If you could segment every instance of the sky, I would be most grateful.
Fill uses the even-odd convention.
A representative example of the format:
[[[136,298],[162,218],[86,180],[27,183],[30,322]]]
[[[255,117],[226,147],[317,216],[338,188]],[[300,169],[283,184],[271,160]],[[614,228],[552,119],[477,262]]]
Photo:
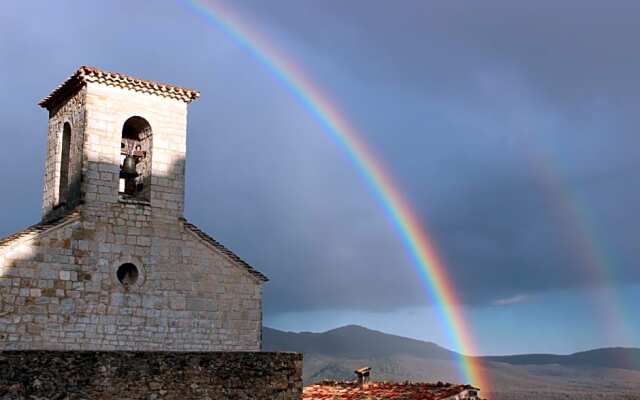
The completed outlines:
[[[433,239],[451,279],[480,355],[543,352],[567,353],[604,346],[640,346],[640,266],[640,188],[635,175],[640,166],[640,98],[639,3],[635,1],[445,1],[235,0],[224,3],[317,85],[357,129],[361,138],[377,155]],[[0,11],[0,116],[3,143],[0,147],[0,174],[4,195],[0,201],[0,237],[39,221],[48,114],[35,104],[83,64],[199,89],[203,96],[189,107],[186,216],[272,279],[264,288],[265,326],[294,331],[323,331],[350,323],[454,346],[418,276],[417,269],[381,207],[351,161],[290,90],[247,49],[182,1],[6,1]]]

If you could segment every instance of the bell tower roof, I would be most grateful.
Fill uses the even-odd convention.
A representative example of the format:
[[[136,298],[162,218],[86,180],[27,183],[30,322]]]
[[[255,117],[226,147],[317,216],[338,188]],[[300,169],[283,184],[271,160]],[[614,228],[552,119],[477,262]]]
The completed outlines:
[[[89,66],[81,66],[78,70],[47,96],[40,101],[38,105],[49,110],[56,107],[59,104],[75,93],[88,82],[93,82],[115,87],[132,90],[143,93],[156,95],[183,101],[188,104],[200,96],[200,91],[165,83],[138,78],[120,73],[112,72]]]

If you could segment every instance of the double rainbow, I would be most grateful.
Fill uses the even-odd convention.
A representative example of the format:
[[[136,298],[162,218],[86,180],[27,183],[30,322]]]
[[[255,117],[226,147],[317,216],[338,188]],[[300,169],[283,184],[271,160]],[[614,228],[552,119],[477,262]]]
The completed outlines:
[[[349,122],[323,93],[321,89],[310,80],[293,61],[268,41],[266,37],[242,22],[241,18],[228,7],[220,2],[208,0],[183,0],[188,7],[218,27],[236,42],[247,50],[290,90],[304,107],[313,115],[340,148],[346,153],[381,205],[388,219],[399,235],[404,245],[414,261],[423,284],[437,304],[439,316],[446,327],[456,351],[461,354],[474,354],[475,347],[468,329],[451,281],[431,239],[379,160],[363,141],[361,137]],[[460,356],[461,371],[468,383],[478,386],[485,391],[489,389],[488,384],[475,360],[471,357]]]

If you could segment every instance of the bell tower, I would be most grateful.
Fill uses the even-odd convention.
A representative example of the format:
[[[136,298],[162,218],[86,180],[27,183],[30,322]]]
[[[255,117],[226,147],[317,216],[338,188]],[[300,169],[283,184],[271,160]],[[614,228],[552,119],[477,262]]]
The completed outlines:
[[[49,111],[48,139],[43,192],[43,221],[49,221],[77,209],[89,214],[106,215],[114,208],[133,204],[157,216],[182,217],[184,203],[187,109],[188,104],[199,97],[199,92],[178,86],[140,79],[91,67],[83,66],[38,104]]]
[[[261,347],[262,317],[262,286],[268,279],[245,261],[183,216],[188,104],[200,96],[197,91],[82,66],[39,104],[50,112],[43,203],[43,221],[0,240],[0,350],[177,351],[259,351]]]

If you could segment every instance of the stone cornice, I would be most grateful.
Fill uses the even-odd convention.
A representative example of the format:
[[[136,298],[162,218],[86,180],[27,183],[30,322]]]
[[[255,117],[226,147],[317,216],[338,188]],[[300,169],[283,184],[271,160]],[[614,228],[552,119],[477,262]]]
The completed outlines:
[[[106,71],[98,68],[87,66],[82,66],[78,70],[46,97],[41,100],[38,105],[49,110],[55,108],[59,103],[75,93],[88,82],[98,83],[110,86],[117,87],[179,100],[188,103],[196,99],[200,96],[200,92],[187,88],[165,83],[142,79],[119,73]]]

